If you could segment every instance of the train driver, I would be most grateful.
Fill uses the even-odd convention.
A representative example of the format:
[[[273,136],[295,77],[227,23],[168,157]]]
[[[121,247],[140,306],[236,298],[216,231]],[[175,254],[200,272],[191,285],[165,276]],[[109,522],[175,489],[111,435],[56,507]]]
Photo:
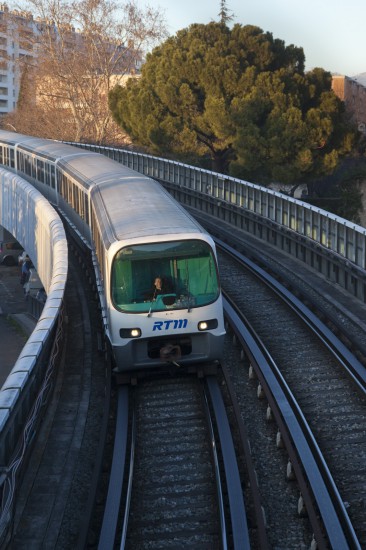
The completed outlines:
[[[172,291],[172,285],[164,278],[160,276],[156,276],[154,280],[153,287],[152,292],[151,290],[150,298],[152,301],[156,299],[158,295],[167,294],[171,293]]]

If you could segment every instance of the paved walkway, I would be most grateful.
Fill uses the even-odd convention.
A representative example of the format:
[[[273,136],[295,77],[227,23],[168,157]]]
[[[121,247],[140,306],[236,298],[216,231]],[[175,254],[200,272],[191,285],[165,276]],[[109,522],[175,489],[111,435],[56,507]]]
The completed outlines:
[[[23,331],[10,319],[10,320],[0,313],[0,388],[3,385],[8,375],[15,363],[27,339],[24,335]]]
[[[22,349],[35,325],[35,321],[27,314],[27,304],[20,281],[19,267],[9,267],[0,265],[0,387],[1,387],[15,363]]]

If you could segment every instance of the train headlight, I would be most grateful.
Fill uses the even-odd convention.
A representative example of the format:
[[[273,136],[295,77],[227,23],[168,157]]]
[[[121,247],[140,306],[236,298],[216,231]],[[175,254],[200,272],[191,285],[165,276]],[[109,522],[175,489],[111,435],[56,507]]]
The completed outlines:
[[[124,329],[120,329],[120,337],[123,338],[139,338],[141,335],[141,329],[137,328],[122,328]]]
[[[201,321],[198,324],[198,330],[201,331],[211,330],[217,328],[218,326],[218,320],[216,319],[209,319],[211,320]]]

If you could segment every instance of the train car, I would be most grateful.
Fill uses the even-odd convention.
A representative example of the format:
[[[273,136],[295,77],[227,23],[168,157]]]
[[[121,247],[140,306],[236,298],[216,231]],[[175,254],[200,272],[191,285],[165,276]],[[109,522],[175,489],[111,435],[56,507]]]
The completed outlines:
[[[221,358],[225,332],[222,301],[215,247],[211,237],[159,183],[99,154],[90,152],[65,144],[0,130],[0,163],[29,181],[46,196],[91,251],[103,314],[105,335],[117,370],[122,372],[157,367],[173,362],[181,366],[214,361]]]

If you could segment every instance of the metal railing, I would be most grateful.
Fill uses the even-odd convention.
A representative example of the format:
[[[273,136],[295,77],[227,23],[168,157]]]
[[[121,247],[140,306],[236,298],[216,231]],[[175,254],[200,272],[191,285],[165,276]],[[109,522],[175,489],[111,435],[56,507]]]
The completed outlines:
[[[36,327],[26,343],[0,391],[0,547],[5,542],[12,520],[17,480],[23,471],[40,417],[40,413],[50,392],[52,375],[59,352],[62,329],[61,315],[68,268],[67,245],[64,229],[60,218],[44,197],[32,186],[16,175],[0,168],[0,222],[24,247],[30,255],[46,291],[47,299],[42,307]]]
[[[122,149],[88,144],[72,144],[103,154],[145,175],[161,181],[176,198],[184,204],[206,212],[241,231],[245,231],[283,250],[309,265],[362,301],[366,303],[366,229],[326,211],[299,200],[255,184],[228,176],[169,160]]]

